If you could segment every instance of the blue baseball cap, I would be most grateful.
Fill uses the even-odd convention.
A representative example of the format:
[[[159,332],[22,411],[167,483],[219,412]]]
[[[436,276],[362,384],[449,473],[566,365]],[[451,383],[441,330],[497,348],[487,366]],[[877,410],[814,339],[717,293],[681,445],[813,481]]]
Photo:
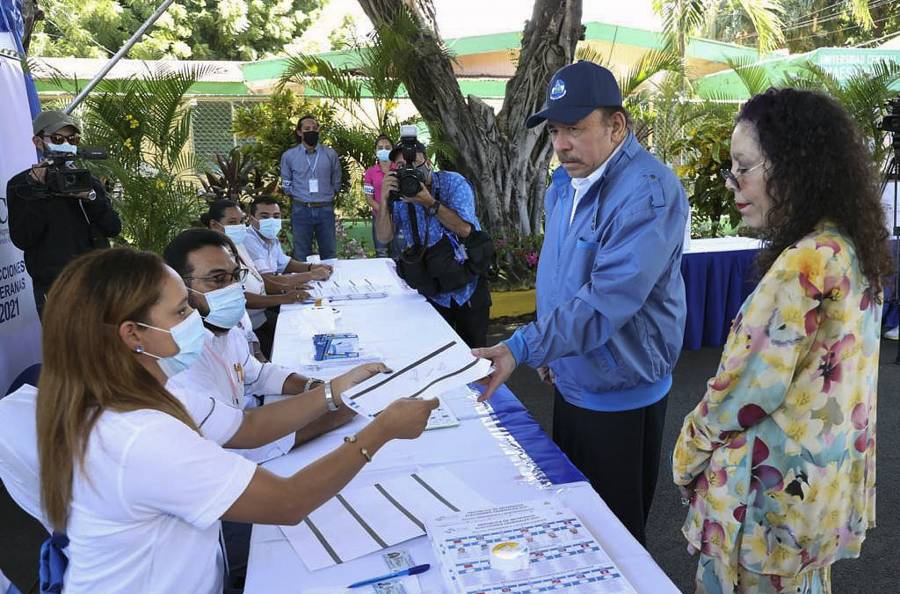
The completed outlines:
[[[612,73],[607,69],[592,62],[582,60],[557,70],[549,84],[547,99],[542,110],[530,116],[525,122],[526,128],[533,128],[547,119],[567,124],[575,124],[598,107],[613,107],[622,105],[621,91]]]

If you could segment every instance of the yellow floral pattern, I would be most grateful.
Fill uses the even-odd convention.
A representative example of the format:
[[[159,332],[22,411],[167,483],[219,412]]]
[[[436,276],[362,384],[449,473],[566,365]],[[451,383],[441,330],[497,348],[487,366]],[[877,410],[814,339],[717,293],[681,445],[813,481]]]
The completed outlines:
[[[688,541],[713,563],[719,583],[733,585],[722,592],[737,591],[738,574],[754,573],[790,578],[828,567],[838,559],[858,557],[867,530],[875,524],[876,399],[881,315],[880,295],[874,294],[860,268],[852,242],[835,226],[827,223],[780,255],[736,316],[716,376],[711,379],[700,403],[685,419],[673,456],[673,477],[677,484],[694,489],[683,531]]]

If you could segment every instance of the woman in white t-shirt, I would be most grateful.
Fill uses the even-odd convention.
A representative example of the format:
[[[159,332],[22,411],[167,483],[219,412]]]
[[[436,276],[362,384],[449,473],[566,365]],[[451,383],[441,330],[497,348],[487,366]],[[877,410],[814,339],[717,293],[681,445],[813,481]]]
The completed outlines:
[[[201,223],[210,229],[226,235],[236,247],[235,257],[240,264],[248,269],[249,273],[244,281],[244,291],[247,302],[247,310],[255,335],[266,358],[270,358],[275,328],[275,315],[267,315],[266,309],[286,304],[296,303],[308,298],[309,294],[305,291],[296,289],[291,285],[278,284],[274,279],[266,279],[258,271],[244,245],[244,240],[248,231],[245,215],[238,204],[231,200],[223,199],[210,204],[208,211],[201,216]]]
[[[208,594],[222,591],[223,573],[218,544],[220,518],[249,523],[295,524],[338,492],[388,440],[418,437],[437,401],[400,400],[390,406],[352,440],[292,476],[281,478],[204,438],[184,406],[163,388],[167,378],[189,365],[201,350],[205,333],[199,314],[190,308],[182,279],[155,254],[122,248],[94,252],[76,260],[64,269],[49,293],[43,321],[43,362],[37,405],[37,426],[42,508],[54,530],[67,533],[69,564],[65,576],[65,593],[153,593],[186,592]],[[387,368],[379,364],[360,367],[323,390],[322,411],[340,403],[343,390]]]

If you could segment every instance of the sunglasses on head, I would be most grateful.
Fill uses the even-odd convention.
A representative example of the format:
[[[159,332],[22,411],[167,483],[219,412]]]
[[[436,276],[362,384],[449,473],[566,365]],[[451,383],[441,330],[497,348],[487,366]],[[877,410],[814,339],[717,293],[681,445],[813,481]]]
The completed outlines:
[[[70,143],[72,145],[77,146],[80,142],[80,135],[77,133],[71,135],[55,134],[50,134],[44,135],[44,138],[48,139],[54,144],[62,144],[66,142]]]

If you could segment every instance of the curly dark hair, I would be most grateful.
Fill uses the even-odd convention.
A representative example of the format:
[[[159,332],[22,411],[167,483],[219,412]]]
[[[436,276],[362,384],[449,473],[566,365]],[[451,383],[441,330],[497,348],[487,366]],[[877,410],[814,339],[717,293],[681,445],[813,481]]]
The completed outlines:
[[[756,261],[759,269],[763,274],[782,252],[813,231],[816,225],[825,219],[836,223],[853,241],[863,272],[873,289],[881,290],[883,279],[891,274],[893,268],[879,189],[878,178],[871,156],[855,124],[843,107],[832,98],[817,92],[787,88],[770,90],[754,96],[740,110],[735,123],[748,122],[755,127],[761,149],[769,162],[767,192],[772,201],[763,235],[767,243]]]

